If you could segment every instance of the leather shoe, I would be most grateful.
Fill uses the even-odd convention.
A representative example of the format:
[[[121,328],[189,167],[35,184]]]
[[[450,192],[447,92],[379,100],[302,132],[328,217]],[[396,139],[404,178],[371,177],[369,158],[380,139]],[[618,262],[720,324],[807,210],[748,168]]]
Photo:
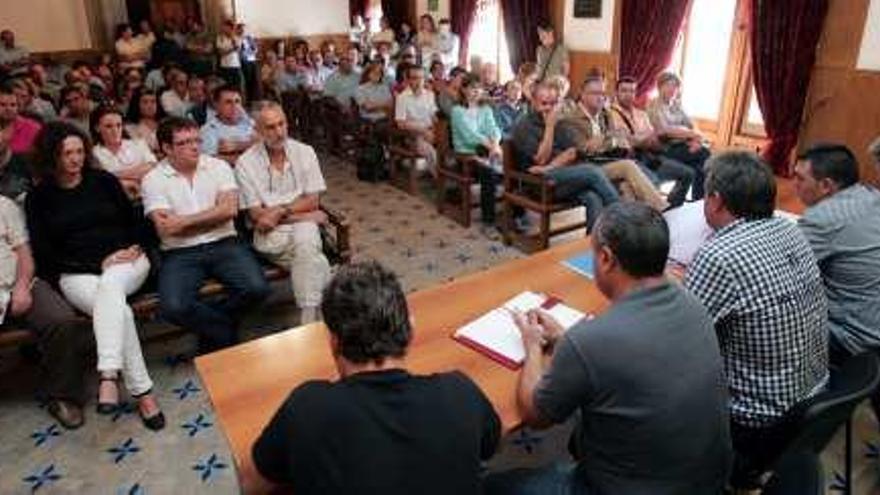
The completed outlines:
[[[47,406],[47,410],[64,428],[72,430],[79,428],[84,424],[84,418],[82,408],[70,402],[56,399],[52,399]]]

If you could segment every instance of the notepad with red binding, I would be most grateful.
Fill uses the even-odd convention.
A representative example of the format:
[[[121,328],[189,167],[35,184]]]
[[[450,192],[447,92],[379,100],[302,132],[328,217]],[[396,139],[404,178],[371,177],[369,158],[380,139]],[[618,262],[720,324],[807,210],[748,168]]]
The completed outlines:
[[[471,322],[458,329],[452,336],[456,341],[481,353],[510,369],[515,370],[521,366],[525,358],[525,351],[520,332],[513,319],[511,311],[525,312],[532,309],[541,308],[557,319],[566,330],[587,315],[565,305],[556,297],[527,291],[518,295]]]

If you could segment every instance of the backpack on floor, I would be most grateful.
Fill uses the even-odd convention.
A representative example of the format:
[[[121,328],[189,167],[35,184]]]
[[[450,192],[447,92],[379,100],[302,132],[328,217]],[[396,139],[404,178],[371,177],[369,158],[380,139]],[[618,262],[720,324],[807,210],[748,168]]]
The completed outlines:
[[[356,174],[358,179],[367,182],[377,182],[387,179],[387,173],[385,169],[385,150],[381,143],[377,141],[367,142],[360,150],[356,163]]]

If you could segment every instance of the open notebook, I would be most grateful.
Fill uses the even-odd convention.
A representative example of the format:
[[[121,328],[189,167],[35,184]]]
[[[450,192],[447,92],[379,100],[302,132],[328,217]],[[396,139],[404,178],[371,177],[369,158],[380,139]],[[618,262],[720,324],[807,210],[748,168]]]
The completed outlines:
[[[510,310],[524,312],[537,308],[542,308],[557,320],[566,330],[582,319],[587,315],[561,303],[559,299],[526,290],[503,304],[457,330],[452,336],[455,340],[485,355],[511,369],[519,369],[525,358],[525,351],[520,332],[513,319]]]

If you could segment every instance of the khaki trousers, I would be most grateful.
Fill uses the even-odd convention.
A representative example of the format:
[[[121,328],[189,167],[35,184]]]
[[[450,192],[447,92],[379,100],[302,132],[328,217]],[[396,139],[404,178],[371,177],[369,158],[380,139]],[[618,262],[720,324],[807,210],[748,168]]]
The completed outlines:
[[[659,211],[665,210],[668,206],[668,202],[653,185],[648,177],[642,172],[634,161],[630,160],[619,160],[612,162],[603,164],[601,168],[608,178],[613,181],[620,181],[622,196],[638,201],[646,203],[651,207]]]

